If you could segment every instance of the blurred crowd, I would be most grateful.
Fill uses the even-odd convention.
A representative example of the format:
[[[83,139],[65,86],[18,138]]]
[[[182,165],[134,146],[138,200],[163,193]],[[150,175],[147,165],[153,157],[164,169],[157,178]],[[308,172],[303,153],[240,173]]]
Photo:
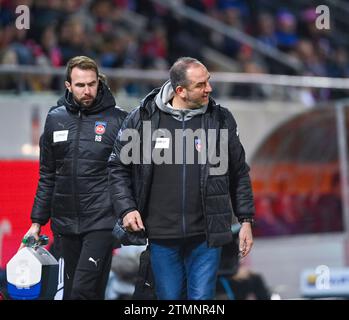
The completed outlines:
[[[344,231],[344,220],[341,193],[341,183],[339,174],[338,172],[332,175],[330,191],[320,191],[314,186],[313,190],[306,192],[290,192],[284,187],[280,188],[278,192],[274,193],[255,193],[256,221],[255,236],[279,236],[286,235],[340,232]]]
[[[0,64],[33,65],[61,67],[73,56],[86,55],[96,59],[103,68],[133,68],[166,70],[179,56],[193,56],[202,60],[213,71],[222,71],[204,56],[203,49],[208,46],[234,61],[238,72],[253,73],[292,74],[337,77],[349,77],[348,42],[340,36],[340,31],[332,18],[330,30],[316,28],[316,6],[310,1],[305,2],[301,7],[289,4],[287,8],[275,1],[221,0],[182,0],[178,1],[245,33],[266,44],[300,60],[302,67],[301,72],[296,72],[291,68],[259,54],[249,46],[226,37],[219,33],[183,18],[157,2],[144,0],[0,0]],[[236,85],[232,87],[230,95],[242,98],[262,98],[268,95],[268,90],[261,86]],[[342,91],[320,89],[307,91],[309,103],[344,97],[346,93]],[[58,90],[55,78],[47,76],[28,81],[25,89],[38,91],[43,90]],[[30,10],[30,28],[20,30],[15,27],[16,16],[15,9],[18,5],[27,5]],[[16,88],[16,77],[7,77],[0,82],[0,89],[10,90]],[[128,94],[138,93],[136,85],[122,83]]]

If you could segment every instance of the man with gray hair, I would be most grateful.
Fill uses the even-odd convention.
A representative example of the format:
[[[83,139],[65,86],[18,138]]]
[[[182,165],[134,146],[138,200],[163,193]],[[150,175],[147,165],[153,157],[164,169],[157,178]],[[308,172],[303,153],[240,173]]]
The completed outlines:
[[[241,223],[240,240],[240,250],[243,257],[249,253],[253,243],[251,226],[254,213],[253,197],[249,175],[249,168],[245,161],[245,153],[239,139],[236,122],[230,112],[216,103],[210,96],[212,89],[209,82],[210,74],[204,65],[196,59],[189,57],[182,57],[177,60],[170,69],[170,79],[160,88],[155,89],[144,98],[141,103],[125,120],[119,133],[109,160],[109,182],[113,205],[125,229],[131,232],[145,231],[149,241],[151,263],[154,275],[156,292],[158,299],[187,299],[191,300],[214,299],[215,293],[217,272],[219,265],[222,246],[232,240],[231,224],[233,211]]]

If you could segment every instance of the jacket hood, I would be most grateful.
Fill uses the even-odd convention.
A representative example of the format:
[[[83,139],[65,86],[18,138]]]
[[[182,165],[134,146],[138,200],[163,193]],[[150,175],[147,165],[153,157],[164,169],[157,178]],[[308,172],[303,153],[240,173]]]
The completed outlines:
[[[64,95],[57,101],[57,105],[60,106],[64,105],[72,112],[76,113],[80,111],[86,114],[98,113],[106,109],[111,107],[115,107],[116,102],[110,90],[104,82],[100,80],[99,83],[96,99],[90,107],[85,107],[79,104],[74,100],[71,92],[67,88]]]
[[[175,109],[169,101],[173,98],[174,92],[170,80],[167,80],[160,89],[157,93],[155,97],[155,102],[158,108],[162,111],[172,115],[176,120],[182,121],[183,115],[185,121],[186,121],[197,115],[206,113],[207,108],[207,104],[201,107],[196,109]]]

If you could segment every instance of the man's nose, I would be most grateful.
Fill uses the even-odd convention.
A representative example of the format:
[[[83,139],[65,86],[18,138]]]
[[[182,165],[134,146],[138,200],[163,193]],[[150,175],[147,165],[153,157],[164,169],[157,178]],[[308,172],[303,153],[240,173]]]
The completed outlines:
[[[91,91],[91,89],[87,86],[85,86],[84,89],[84,94],[86,95],[90,95]]]
[[[209,82],[206,83],[205,91],[209,93],[212,92],[212,88]]]

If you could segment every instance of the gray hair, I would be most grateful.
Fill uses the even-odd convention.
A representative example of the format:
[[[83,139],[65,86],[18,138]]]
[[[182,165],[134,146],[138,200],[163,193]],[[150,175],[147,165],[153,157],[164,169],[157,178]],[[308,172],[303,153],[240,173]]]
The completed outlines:
[[[177,59],[170,69],[169,73],[170,77],[170,80],[173,90],[176,91],[176,88],[179,86],[185,87],[189,85],[189,81],[188,81],[186,73],[188,68],[192,65],[194,64],[198,64],[203,65],[200,61],[194,58],[190,57],[182,57],[178,59]]]

